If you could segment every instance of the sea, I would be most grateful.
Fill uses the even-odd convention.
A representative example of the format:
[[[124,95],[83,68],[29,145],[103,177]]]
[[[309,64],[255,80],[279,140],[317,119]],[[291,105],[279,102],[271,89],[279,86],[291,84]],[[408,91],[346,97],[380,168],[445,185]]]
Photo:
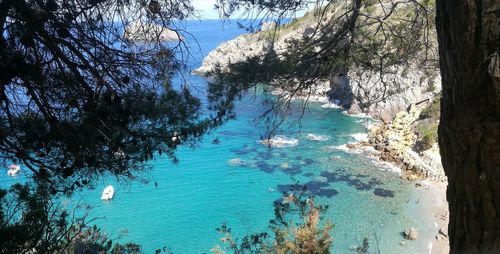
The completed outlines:
[[[94,188],[81,190],[62,202],[68,207],[90,207],[88,216],[95,219],[94,223],[115,242],[125,243],[132,242],[140,244],[144,252],[153,254],[156,249],[166,247],[174,253],[210,253],[214,246],[225,246],[219,238],[224,237],[215,229],[226,223],[237,240],[246,235],[259,232],[270,232],[269,221],[274,218],[273,204],[295,185],[304,186],[315,199],[315,203],[330,207],[322,216],[323,221],[330,221],[335,225],[331,233],[333,240],[332,253],[355,253],[355,247],[360,246],[365,238],[370,239],[370,253],[428,253],[428,244],[436,229],[429,218],[418,205],[419,197],[414,184],[400,178],[400,172],[393,167],[381,164],[360,151],[348,150],[345,145],[366,138],[366,126],[374,121],[370,119],[345,115],[342,109],[321,107],[324,103],[310,102],[300,120],[279,130],[273,147],[260,142],[268,132],[259,117],[266,108],[262,94],[248,91],[235,105],[236,118],[209,133],[193,146],[181,146],[176,152],[179,162],[174,164],[171,159],[161,156],[150,162],[151,170],[143,173],[141,181],[120,181],[111,176],[101,179]],[[207,85],[207,80],[190,72],[201,65],[203,58],[221,43],[246,32],[233,21],[207,20],[191,20],[183,23],[185,43],[189,53],[185,55],[189,68],[173,79],[173,83],[187,83],[202,94]],[[406,241],[401,233],[411,226],[419,231],[419,241]],[[110,201],[101,201],[100,197],[103,189],[110,184],[114,186],[116,196]],[[22,179],[24,173],[15,178],[9,178],[6,172],[0,176],[0,184],[4,187]]]

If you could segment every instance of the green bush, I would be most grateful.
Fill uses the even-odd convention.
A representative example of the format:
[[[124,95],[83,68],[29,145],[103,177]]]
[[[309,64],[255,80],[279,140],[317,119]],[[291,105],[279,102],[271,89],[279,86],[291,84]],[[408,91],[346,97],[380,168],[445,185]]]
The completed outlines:
[[[439,119],[440,115],[440,104],[441,98],[437,98],[427,107],[422,110],[419,116],[419,119],[426,119],[428,118]]]

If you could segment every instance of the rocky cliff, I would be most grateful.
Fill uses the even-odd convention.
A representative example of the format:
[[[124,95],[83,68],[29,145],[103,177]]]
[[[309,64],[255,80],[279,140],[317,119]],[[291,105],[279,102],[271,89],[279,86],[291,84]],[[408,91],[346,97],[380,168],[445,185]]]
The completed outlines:
[[[368,144],[372,146],[379,152],[379,156],[381,160],[395,164],[399,166],[407,179],[426,178],[432,178],[444,181],[445,177],[437,144],[437,129],[431,126],[437,126],[438,120],[435,116],[426,116],[425,113],[430,106],[424,106],[412,105],[408,111],[402,111],[398,112],[392,121],[375,126],[370,129]],[[434,135],[435,138],[429,139],[427,135]],[[428,122],[432,123],[430,128]]]
[[[177,41],[183,39],[178,32],[169,28],[156,24],[139,21],[133,21],[127,25],[124,31],[124,39],[132,41],[143,41],[147,42],[158,41]]]
[[[411,56],[399,53],[409,48],[395,46],[393,51],[391,43],[400,43],[397,39],[377,36],[375,27],[367,20],[360,19],[358,28],[359,33],[352,43],[351,48],[353,58],[365,57],[367,59],[348,60],[348,67],[332,69],[329,76],[316,81],[314,98],[323,98],[347,109],[350,114],[366,113],[375,118],[382,120],[381,125],[371,130],[369,145],[374,146],[380,153],[381,159],[401,166],[410,178],[415,178],[410,175],[443,178],[442,168],[436,142],[424,139],[436,131],[438,117],[421,117],[421,111],[431,107],[440,93],[440,77],[437,63],[433,58],[437,53],[435,33],[427,31],[425,46],[417,47]],[[312,13],[281,26],[271,23],[263,24],[261,30],[254,33],[245,34],[220,45],[205,58],[202,65],[193,72],[208,77],[214,73],[231,73],[231,66],[273,52],[279,59],[285,52],[292,53],[297,41],[312,40],[319,37],[321,29],[340,15],[342,8],[338,7],[332,10],[318,22]],[[395,59],[389,60],[381,59],[370,59],[363,51],[366,46],[383,45],[376,49]],[[383,6],[363,6],[362,12],[368,13],[373,17],[384,15]],[[395,11],[401,16],[409,17],[413,15],[403,3]],[[393,20],[387,19],[386,24],[400,24],[401,20]],[[369,67],[379,63],[384,64],[381,68]],[[320,52],[321,48],[312,49]],[[293,79],[285,82],[293,83]],[[400,54],[402,59],[396,59]]]
[[[330,76],[317,81],[316,95],[328,96],[330,100],[349,110],[350,113],[368,113],[373,117],[388,122],[400,111],[408,109],[410,105],[424,101],[430,101],[441,91],[439,70],[435,58],[437,51],[435,36],[433,30],[426,35],[426,46],[420,46],[409,58],[392,60],[375,59],[375,56],[366,56],[364,52],[360,53],[364,47],[382,44],[380,40],[396,43],[400,43],[393,38],[381,38],[375,33],[376,29],[369,21],[358,18],[359,32],[351,47],[353,58],[364,57],[368,59],[352,60],[348,67],[339,69],[332,69]],[[330,11],[318,21],[313,12],[278,27],[273,23],[264,23],[261,30],[254,33],[246,34],[221,44],[207,55],[202,64],[194,73],[207,76],[217,71],[224,73],[231,72],[230,66],[257,57],[267,54],[271,51],[280,58],[283,52],[293,51],[297,41],[312,40],[319,37],[321,29],[343,12],[340,6]],[[383,9],[377,5],[363,7],[362,11],[374,16],[383,15]],[[379,48],[392,57],[399,56],[392,51],[403,51],[407,48],[386,49],[392,45],[384,45]],[[409,15],[402,4],[396,11]],[[383,68],[375,68],[370,66],[380,64],[384,64]],[[390,17],[385,23],[391,24]],[[402,22],[394,19],[393,23]],[[314,50],[320,51],[320,47]]]

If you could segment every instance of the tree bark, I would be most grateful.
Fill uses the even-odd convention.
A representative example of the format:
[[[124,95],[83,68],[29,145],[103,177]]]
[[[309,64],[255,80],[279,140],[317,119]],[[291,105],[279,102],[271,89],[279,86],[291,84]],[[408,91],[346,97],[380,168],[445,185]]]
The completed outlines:
[[[439,42],[439,48],[442,82],[441,119],[439,129],[439,142],[443,165],[448,179],[447,198],[449,202],[450,214],[450,253],[500,253],[500,0],[438,0],[436,24]]]

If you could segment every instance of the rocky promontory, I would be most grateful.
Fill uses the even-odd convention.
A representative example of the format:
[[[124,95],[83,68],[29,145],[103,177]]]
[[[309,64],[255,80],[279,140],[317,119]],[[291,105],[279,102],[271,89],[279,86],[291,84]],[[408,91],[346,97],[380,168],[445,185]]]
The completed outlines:
[[[146,42],[157,41],[161,41],[165,42],[182,40],[183,39],[178,32],[172,29],[156,24],[148,22],[143,22],[138,20],[129,23],[125,28],[124,35],[124,39],[132,41]]]
[[[319,78],[312,90],[314,96],[322,96],[344,108],[351,114],[366,113],[385,122],[391,121],[398,112],[407,110],[410,105],[433,99],[441,91],[439,70],[436,61],[431,59],[436,56],[437,50],[435,34],[430,33],[427,46],[420,48],[421,52],[415,53],[415,57],[403,61],[399,64],[394,64],[395,60],[383,67],[383,72],[378,68],[372,68],[364,66],[358,62],[354,62],[349,66],[339,69],[333,69],[328,77]],[[241,35],[234,39],[221,44],[207,55],[203,61],[202,65],[192,72],[200,75],[209,76],[216,72],[221,73],[230,73],[233,65],[266,55],[271,52],[279,58],[284,57],[284,52],[294,52],[299,41],[310,41],[318,38],[323,25],[342,14],[342,8],[334,8],[318,21],[313,11],[300,18],[292,20],[285,24],[279,25],[272,22],[266,22],[261,25],[261,29],[255,32]],[[376,28],[360,21],[360,29],[368,31],[366,36],[361,36],[354,42],[352,51],[360,50],[365,46],[380,43],[379,38],[368,33]],[[369,8],[367,7],[362,11],[369,12],[371,16],[383,15],[383,10],[376,9],[376,5]],[[293,87],[294,79],[280,82],[286,82],[288,86]],[[377,59],[366,59],[367,65],[371,65]],[[404,4],[397,10],[404,13]],[[320,48],[311,49],[319,52]],[[385,21],[390,24],[390,20]]]

